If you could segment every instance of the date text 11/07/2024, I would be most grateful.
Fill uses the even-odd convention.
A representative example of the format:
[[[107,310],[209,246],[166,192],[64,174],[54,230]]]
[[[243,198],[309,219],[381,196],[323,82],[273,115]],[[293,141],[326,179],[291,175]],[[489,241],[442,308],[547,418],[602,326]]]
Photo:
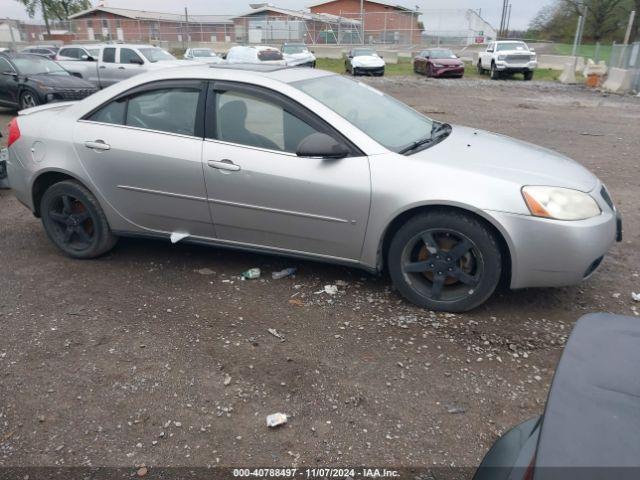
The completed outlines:
[[[233,477],[240,478],[294,478],[298,477],[311,478],[396,478],[400,476],[399,471],[383,468],[300,468],[254,468],[250,469],[233,469]]]

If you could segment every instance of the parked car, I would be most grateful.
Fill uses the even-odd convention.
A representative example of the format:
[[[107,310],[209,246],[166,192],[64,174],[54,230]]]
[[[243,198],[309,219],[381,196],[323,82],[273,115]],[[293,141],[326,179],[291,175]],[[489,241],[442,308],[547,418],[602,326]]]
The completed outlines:
[[[386,63],[377,53],[374,49],[370,48],[361,47],[359,48],[355,48],[349,51],[345,60],[345,69],[346,73],[350,73],[354,76],[361,74],[380,76],[384,75]]]
[[[19,52],[25,54],[30,54],[42,56],[53,60],[56,56],[59,47],[52,45],[44,45],[42,46],[31,46],[24,49]]]
[[[637,479],[640,468],[640,386],[638,374],[640,370],[640,323],[637,318],[602,313],[586,315],[578,321],[569,338],[556,371],[543,415],[529,420],[513,428],[497,440],[485,457],[475,475],[473,480],[564,480]]]
[[[98,89],[90,83],[71,75],[55,62],[44,57],[28,54],[5,53],[0,53],[0,105],[11,108],[24,109],[47,103],[62,101],[80,100],[94,93]]]
[[[286,65],[286,63],[281,52],[276,48],[265,46],[235,46],[230,49],[226,56],[227,63],[232,64],[242,63],[251,64]]]
[[[8,149],[6,148],[0,148],[0,189],[5,189],[9,188],[7,171]],[[2,134],[0,132],[0,138],[2,138]]]
[[[223,62],[222,58],[210,48],[190,48],[185,51],[184,58],[186,60],[195,60],[203,63],[218,64]]]
[[[526,43],[521,41],[497,41],[489,44],[485,52],[480,52],[477,65],[478,73],[482,74],[489,71],[492,79],[499,79],[504,75],[508,75],[516,73],[522,73],[525,80],[529,81],[533,78],[534,72],[537,66],[537,57],[534,50],[530,49]]]
[[[104,45],[98,44],[93,44],[89,45],[71,45],[63,46],[57,53],[55,57],[55,61],[65,61],[69,60],[74,61],[97,61],[100,57],[100,52]]]
[[[92,56],[86,59],[61,61],[57,63],[75,76],[86,80],[100,88],[108,87],[120,81],[145,72],[188,64],[186,60],[179,60],[161,48],[150,45],[116,44],[109,44],[102,47],[97,58]]]
[[[610,196],[603,184],[585,168],[560,154],[500,135],[432,120],[380,91],[340,75],[315,69],[257,65],[229,65],[212,68],[204,65],[158,71],[134,77],[75,104],[44,106],[22,112],[10,125],[8,175],[17,198],[42,219],[46,234],[62,251],[75,258],[93,258],[110,250],[120,235],[146,236],[323,260],[379,272],[386,269],[399,292],[414,303],[434,310],[463,311],[476,307],[490,297],[502,277],[514,288],[572,285],[593,274],[615,239],[621,239],[621,224]],[[40,154],[34,162],[30,149],[38,141]]]
[[[464,74],[464,63],[449,49],[439,48],[422,50],[414,59],[414,72],[424,74],[428,77],[453,77],[462,78]]]
[[[304,43],[286,43],[282,45],[282,54],[288,66],[302,66],[315,68],[316,64],[316,57],[308,48]]]

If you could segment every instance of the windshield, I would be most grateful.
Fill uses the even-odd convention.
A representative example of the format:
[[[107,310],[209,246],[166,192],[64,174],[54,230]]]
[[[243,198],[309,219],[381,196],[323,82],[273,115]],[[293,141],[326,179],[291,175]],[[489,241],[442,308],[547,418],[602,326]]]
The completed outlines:
[[[284,45],[282,51],[286,54],[291,54],[306,53],[308,52],[308,48],[304,45]]]
[[[192,50],[192,56],[195,57],[216,57],[217,55],[212,50],[208,49],[196,49]]]
[[[159,48],[140,48],[139,50],[143,55],[149,62],[154,63],[159,61],[172,60],[176,60],[173,56],[167,52]]]
[[[372,49],[357,49],[353,50],[353,55],[354,57],[361,56],[377,56],[377,53]]]
[[[20,74],[25,75],[51,74],[56,75],[70,75],[67,71],[62,68],[59,64],[44,57],[30,56],[29,58],[21,57],[14,57],[12,60]]]
[[[430,53],[430,58],[437,59],[454,59],[458,57],[450,50],[448,49],[437,49],[435,50],[431,50]]]
[[[527,45],[523,42],[500,42],[502,43],[497,43],[496,51],[515,50],[529,51]]]
[[[343,117],[376,141],[390,150],[399,152],[415,142],[431,136],[433,121],[404,104],[385,94],[360,82],[356,82],[338,75],[334,75],[293,82],[293,86],[306,93]]]

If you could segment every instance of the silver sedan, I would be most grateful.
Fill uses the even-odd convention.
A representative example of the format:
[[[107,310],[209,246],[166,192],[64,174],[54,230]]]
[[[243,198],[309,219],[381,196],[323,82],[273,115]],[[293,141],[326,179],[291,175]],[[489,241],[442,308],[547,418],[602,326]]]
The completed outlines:
[[[433,121],[374,88],[339,75],[311,69],[235,65],[173,68],[134,77],[76,103],[55,104],[24,110],[9,126],[8,178],[17,198],[41,218],[48,237],[62,251],[75,258],[94,258],[112,249],[119,236],[141,236],[265,252],[338,263],[377,272],[388,271],[396,289],[413,303],[435,310],[466,311],[488,300],[502,279],[514,288],[574,285],[593,273],[622,229],[607,188],[596,177],[574,161],[546,149],[485,131]]]

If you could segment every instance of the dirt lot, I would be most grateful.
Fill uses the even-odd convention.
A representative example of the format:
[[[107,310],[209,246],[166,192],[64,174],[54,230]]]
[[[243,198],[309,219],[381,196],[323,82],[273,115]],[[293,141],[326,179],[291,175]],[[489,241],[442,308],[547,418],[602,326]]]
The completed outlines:
[[[465,315],[435,314],[409,305],[390,290],[387,278],[376,278],[355,269],[199,247],[138,240],[122,240],[112,254],[93,262],[65,259],[47,240],[40,224],[6,191],[0,192],[0,326],[0,465],[187,466],[221,465],[266,466],[298,465],[475,466],[498,435],[512,425],[541,412],[556,361],[574,321],[586,312],[603,311],[637,315],[630,291],[640,291],[640,228],[638,154],[640,147],[640,99],[605,96],[577,88],[532,82],[443,81],[396,77],[369,81],[436,119],[484,128],[550,147],[579,160],[607,183],[625,219],[625,241],[615,246],[594,278],[577,287],[499,293],[480,309]],[[267,430],[265,416],[280,411],[292,415],[287,427]],[[238,274],[250,267],[261,267],[266,274],[263,280],[239,281]],[[297,277],[273,281],[269,272],[290,266],[298,267]],[[337,281],[340,293],[335,296],[314,293]],[[6,110],[0,114],[3,129],[10,116]],[[284,341],[268,333],[275,328]]]

